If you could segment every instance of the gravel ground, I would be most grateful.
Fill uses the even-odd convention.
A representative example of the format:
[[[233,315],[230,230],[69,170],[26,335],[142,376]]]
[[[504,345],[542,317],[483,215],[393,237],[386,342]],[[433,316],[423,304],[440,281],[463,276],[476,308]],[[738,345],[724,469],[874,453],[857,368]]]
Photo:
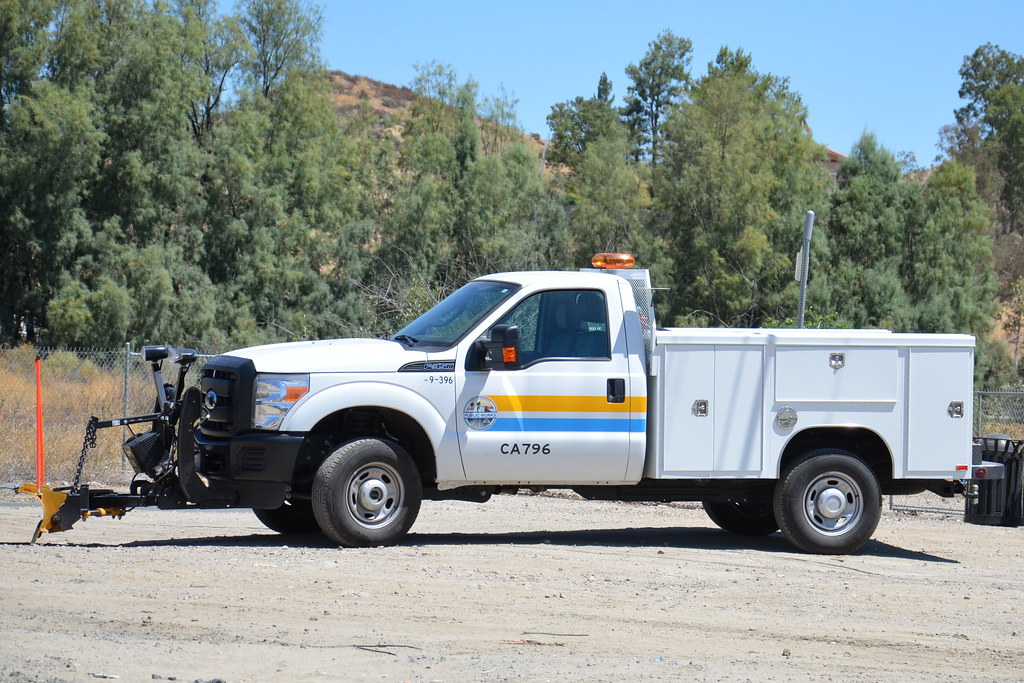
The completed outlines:
[[[240,681],[679,680],[1022,680],[1024,674],[1024,530],[966,525],[954,516],[885,511],[874,539],[853,556],[811,556],[794,551],[779,534],[755,540],[721,533],[696,506],[590,502],[559,496],[500,496],[486,504],[427,502],[405,543],[393,548],[338,549],[317,535],[284,537],[265,529],[249,511],[131,511],[123,520],[93,519],[27,546],[40,509],[31,497],[0,494],[0,624],[0,680],[21,681]]]

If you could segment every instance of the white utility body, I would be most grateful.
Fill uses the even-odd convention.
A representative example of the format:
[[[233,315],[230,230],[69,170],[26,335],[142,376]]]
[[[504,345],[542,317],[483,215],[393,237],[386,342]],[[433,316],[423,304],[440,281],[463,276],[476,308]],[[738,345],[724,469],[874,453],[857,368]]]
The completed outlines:
[[[573,272],[505,272],[474,280],[387,340],[328,340],[248,348],[219,356],[207,363],[201,389],[205,412],[196,429],[197,473],[213,478],[234,504],[252,506],[267,525],[282,532],[317,528],[344,545],[382,545],[396,542],[411,528],[422,498],[485,501],[493,494],[548,487],[570,488],[587,498],[645,501],[701,500],[712,519],[726,530],[753,536],[781,530],[794,545],[811,552],[852,553],[871,537],[880,516],[881,494],[932,491],[947,497],[968,490],[972,477],[1000,477],[1000,466],[976,462],[971,442],[974,337],[954,334],[897,334],[882,330],[657,329],[647,271],[608,268]]]
[[[730,329],[659,329],[652,367],[657,416],[651,427],[656,451],[644,475],[652,477],[779,477],[781,455],[793,437],[809,429],[854,428],[871,432],[891,451],[893,478],[961,478],[956,466],[971,462],[971,410],[974,338],[963,335],[895,334],[887,331]]]

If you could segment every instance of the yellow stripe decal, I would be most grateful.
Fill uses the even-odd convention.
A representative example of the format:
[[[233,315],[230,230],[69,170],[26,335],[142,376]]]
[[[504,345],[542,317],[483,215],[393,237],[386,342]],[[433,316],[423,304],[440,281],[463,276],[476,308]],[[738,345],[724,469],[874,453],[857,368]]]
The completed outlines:
[[[494,396],[489,396],[499,412],[554,412],[569,413],[573,412],[626,413],[646,413],[646,397],[627,397],[625,403],[609,403],[606,396],[532,396],[528,395]]]

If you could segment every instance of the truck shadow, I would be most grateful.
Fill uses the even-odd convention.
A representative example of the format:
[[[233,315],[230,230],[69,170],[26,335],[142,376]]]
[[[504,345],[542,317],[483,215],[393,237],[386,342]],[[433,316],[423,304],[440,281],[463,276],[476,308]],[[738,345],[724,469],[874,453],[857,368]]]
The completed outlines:
[[[816,557],[795,549],[780,533],[759,537],[744,537],[705,527],[654,528],[650,527],[624,527],[605,529],[477,533],[452,532],[446,533],[411,533],[398,545],[410,547],[525,545],[545,545],[572,548],[664,549],[768,552],[808,558]],[[222,535],[186,538],[139,540],[122,543],[72,544],[81,547],[119,547],[123,548],[178,547],[318,548],[343,550],[319,533],[282,535],[267,532],[243,535]],[[871,539],[855,555],[949,564],[960,564],[955,560],[924,552],[902,548]]]
[[[500,545],[504,544],[607,547],[616,548],[664,548],[702,550],[744,550],[796,555],[802,557],[814,557],[796,549],[779,533],[757,537],[745,537],[706,527],[676,527],[672,528],[630,527],[597,530],[543,531],[496,533],[470,533],[410,534],[402,545],[438,546],[443,545]],[[924,552],[905,549],[875,540],[869,540],[855,555],[883,557],[959,565],[959,561]]]

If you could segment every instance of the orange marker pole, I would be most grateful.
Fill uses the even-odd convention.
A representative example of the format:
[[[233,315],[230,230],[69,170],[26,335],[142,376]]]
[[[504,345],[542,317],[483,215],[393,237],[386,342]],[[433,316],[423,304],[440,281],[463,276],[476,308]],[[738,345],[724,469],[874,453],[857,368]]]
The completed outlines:
[[[36,362],[36,460],[37,491],[41,490],[45,479],[44,435],[43,428],[42,394],[41,389],[41,358],[37,355]]]

